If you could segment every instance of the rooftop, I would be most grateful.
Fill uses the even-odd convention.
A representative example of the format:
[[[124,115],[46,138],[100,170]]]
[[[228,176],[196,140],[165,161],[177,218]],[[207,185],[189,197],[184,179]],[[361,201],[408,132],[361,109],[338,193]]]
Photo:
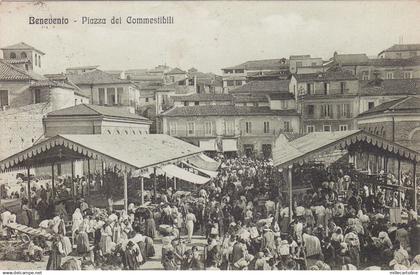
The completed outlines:
[[[336,54],[332,59],[336,62],[342,65],[366,65],[369,61],[369,59],[367,55],[365,54]]]
[[[95,69],[95,70],[82,73],[83,74],[68,74],[68,77],[70,81],[77,85],[85,85],[106,84],[126,84],[131,83],[130,81],[126,80],[119,79],[119,78],[115,76],[102,71],[97,69]]]
[[[299,81],[305,82],[308,81],[330,81],[351,80],[357,80],[357,77],[355,76],[350,72],[343,70],[329,70],[329,71],[317,73],[303,74],[294,74],[294,77]]]
[[[56,81],[48,79],[44,80],[42,80],[36,81],[31,83],[30,87],[32,88],[49,87],[56,87],[74,90],[76,89],[75,87],[61,81]]]
[[[228,94],[192,94],[190,95],[186,95],[174,96],[171,98],[175,101],[230,101],[233,99],[232,95]]]
[[[388,52],[405,51],[420,51],[420,44],[394,44],[394,45],[387,49],[386,49],[379,53]]]
[[[34,47],[23,42],[19,42],[21,43],[14,44],[6,47],[0,48],[3,50],[34,50],[43,55],[46,55],[43,52],[35,48]]]
[[[1,59],[0,60],[0,80],[12,81],[15,80],[19,81],[22,80],[42,80],[46,78],[41,75],[39,75],[33,72],[29,72],[19,68]]]
[[[249,82],[244,85],[230,91],[230,93],[234,94],[239,93],[252,93],[250,94],[259,93],[289,93],[289,80],[263,80],[261,81],[253,81]]]
[[[19,58],[14,59],[2,59],[6,62],[12,64],[18,64],[31,63],[31,61],[27,58]]]
[[[363,95],[413,95],[417,94],[417,81],[412,79],[398,79],[386,80],[378,79],[376,80],[364,81],[360,81],[360,94]]]
[[[280,58],[282,59],[270,59],[258,60],[248,61],[244,63],[234,66],[222,68],[222,70],[233,69],[255,70],[270,69],[278,69],[282,67],[288,67],[288,60],[284,58]]]
[[[188,73],[178,68],[174,68],[165,74],[167,74],[167,75],[182,74],[184,74]]]
[[[124,118],[132,120],[141,120],[146,122],[151,123],[147,118],[134,114],[130,113],[123,108],[119,107],[103,106],[83,104],[79,104],[74,106],[54,111],[47,114],[47,117],[57,117],[80,116],[99,116],[119,118]]]
[[[391,112],[394,113],[420,113],[420,98],[416,96],[408,96],[402,98],[384,103],[362,113],[357,116],[359,117],[363,117],[380,114]]]
[[[216,105],[212,106],[206,105],[201,106],[191,106],[175,107],[161,114],[161,116],[172,117],[182,117],[205,116],[256,116],[260,115],[263,116],[267,115],[280,116],[298,116],[297,110],[272,110],[268,107],[258,107],[244,106],[222,105]]]
[[[70,67],[65,69],[68,70],[72,70],[87,69],[92,69],[90,70],[96,69],[100,66],[98,65],[86,65],[88,66],[84,66]]]

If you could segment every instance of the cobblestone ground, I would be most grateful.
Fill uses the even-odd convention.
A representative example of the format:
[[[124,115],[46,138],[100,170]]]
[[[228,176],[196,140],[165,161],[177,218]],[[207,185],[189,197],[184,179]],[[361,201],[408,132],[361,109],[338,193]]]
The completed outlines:
[[[0,270],[45,270],[46,268],[48,257],[44,257],[43,261],[31,263],[32,262],[12,261],[0,261]],[[161,252],[162,244],[160,238],[156,238],[155,243],[155,247],[156,255],[148,260],[145,264],[141,266],[141,269],[146,270],[163,270],[161,263]],[[199,246],[202,250],[206,242],[205,238],[201,236],[194,236],[191,244],[187,244],[188,249],[193,246]],[[63,263],[65,260],[63,258]]]

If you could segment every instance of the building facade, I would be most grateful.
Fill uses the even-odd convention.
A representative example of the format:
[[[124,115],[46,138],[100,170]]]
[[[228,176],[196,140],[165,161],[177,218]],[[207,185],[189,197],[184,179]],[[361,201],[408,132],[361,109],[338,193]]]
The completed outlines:
[[[387,59],[394,59],[409,58],[417,56],[420,56],[420,44],[395,44],[389,48],[382,51],[378,54],[379,59],[380,58]]]
[[[344,131],[354,129],[353,119],[358,113],[357,99],[359,86],[358,80],[351,73],[344,71],[328,71],[324,73],[308,74],[293,75],[290,82],[290,89],[294,95],[297,103],[297,109],[301,116],[301,127],[300,132],[307,133],[321,131]]]

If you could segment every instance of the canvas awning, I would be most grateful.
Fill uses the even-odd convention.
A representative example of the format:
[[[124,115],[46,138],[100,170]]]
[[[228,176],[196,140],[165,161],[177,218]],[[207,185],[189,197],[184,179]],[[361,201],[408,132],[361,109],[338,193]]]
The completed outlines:
[[[289,142],[284,137],[280,136],[276,141],[273,151],[273,164],[276,166],[286,166],[295,163],[302,163],[306,161],[311,161],[315,160],[321,155],[326,152],[345,149],[354,144],[366,144],[374,148],[380,149],[390,154],[393,154],[409,161],[417,161],[420,159],[418,153],[412,150],[398,144],[360,130],[354,130],[350,131],[326,132],[314,132]]]
[[[216,151],[216,143],[215,139],[211,139],[213,140],[200,140],[199,142],[199,146],[202,150],[207,151]]]
[[[224,139],[222,140],[223,152],[234,152],[238,151],[237,146],[237,140],[235,139]]]
[[[93,159],[100,160],[132,172],[136,170],[159,165],[163,165],[182,161],[199,154],[203,151],[199,148],[186,142],[167,135],[157,134],[151,135],[60,135],[47,139],[1,161],[0,162],[0,172],[4,172],[32,167],[44,166],[59,162],[87,159]]]
[[[212,171],[200,168],[193,165],[185,161],[183,161],[184,164],[190,167],[207,175],[211,177],[212,178],[213,178],[217,177],[218,173],[219,172],[213,171]]]
[[[168,176],[174,177],[196,184],[203,184],[207,183],[210,179],[210,178],[203,177],[190,172],[175,165],[171,164],[163,166],[160,169],[164,171]]]
[[[191,157],[186,160],[189,163],[201,169],[212,171],[217,171],[220,165],[220,162],[208,157],[202,153],[200,154],[198,154]]]

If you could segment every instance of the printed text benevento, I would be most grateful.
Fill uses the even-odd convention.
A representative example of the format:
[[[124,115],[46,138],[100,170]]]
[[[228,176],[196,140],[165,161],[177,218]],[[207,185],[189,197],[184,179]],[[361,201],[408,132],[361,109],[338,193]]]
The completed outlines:
[[[65,17],[61,17],[55,18],[52,17],[48,18],[36,18],[32,16],[30,16],[29,19],[29,24],[44,25],[49,25],[58,24],[56,25],[63,24],[69,24],[69,19]]]

